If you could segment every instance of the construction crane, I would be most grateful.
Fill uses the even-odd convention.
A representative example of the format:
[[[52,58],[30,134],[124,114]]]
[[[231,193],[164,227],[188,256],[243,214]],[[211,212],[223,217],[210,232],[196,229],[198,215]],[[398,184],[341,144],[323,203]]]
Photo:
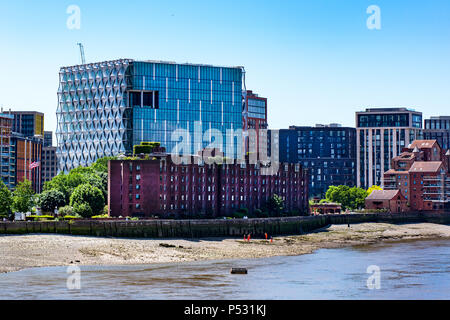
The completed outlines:
[[[83,64],[87,63],[85,61],[84,47],[82,43],[77,43],[78,47],[79,45],[80,51],[82,65]]]

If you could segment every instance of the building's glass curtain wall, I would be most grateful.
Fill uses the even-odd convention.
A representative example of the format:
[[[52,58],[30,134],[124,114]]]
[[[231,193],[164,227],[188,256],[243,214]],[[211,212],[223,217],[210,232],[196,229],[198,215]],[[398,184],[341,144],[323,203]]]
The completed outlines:
[[[132,152],[132,147],[142,141],[150,141],[159,142],[169,152],[174,151],[178,139],[172,139],[172,133],[177,129],[187,129],[190,135],[190,154],[194,154],[216,140],[205,132],[210,129],[216,129],[222,136],[222,150],[233,158],[242,156],[236,145],[241,142],[242,133],[233,133],[229,130],[242,130],[242,89],[243,69],[239,67],[219,67],[203,65],[179,64],[164,62],[139,62],[125,59],[70,67],[63,67],[60,71],[60,86],[58,92],[58,102],[57,115],[58,125],[56,133],[58,148],[59,170],[66,172],[75,167],[89,165],[102,157]],[[233,156],[227,153],[227,133],[230,141],[233,136]]]
[[[450,116],[441,116],[437,117],[432,117],[429,119],[425,119],[425,123],[424,138],[428,140],[437,140],[441,148],[445,150],[450,149]]]
[[[206,133],[210,129],[215,129],[222,133],[223,141],[222,152],[227,150],[226,134],[229,129],[235,130],[242,129],[242,68],[231,68],[196,65],[163,63],[155,62],[133,62],[132,68],[130,100],[135,101],[141,97],[142,104],[133,102],[133,144],[138,144],[142,141],[152,141],[161,142],[168,152],[174,151],[178,140],[172,139],[172,133],[178,129],[184,129],[189,132],[191,141],[191,153],[195,153],[207,146],[211,141]]]

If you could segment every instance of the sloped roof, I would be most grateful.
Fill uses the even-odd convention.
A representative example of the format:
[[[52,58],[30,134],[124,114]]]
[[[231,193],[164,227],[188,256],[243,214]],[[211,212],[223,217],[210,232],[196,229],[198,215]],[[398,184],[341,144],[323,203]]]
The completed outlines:
[[[432,148],[432,146],[438,141],[434,140],[414,140],[408,147],[411,149],[415,149],[416,147],[419,149],[423,149]]]
[[[410,172],[416,172],[414,173],[421,172],[434,173],[438,172],[440,168],[442,165],[442,161],[415,161],[409,171]]]
[[[389,171],[384,172],[384,175],[390,175],[394,174],[398,175],[396,174],[403,175],[401,174],[405,175],[409,175],[409,171],[399,171],[392,169],[387,170]]]
[[[409,152],[402,152],[401,154],[393,158],[394,162],[396,160],[410,160],[414,158],[416,156],[413,153]]]
[[[398,195],[400,191],[398,190],[375,190],[365,199],[368,200],[391,200]]]

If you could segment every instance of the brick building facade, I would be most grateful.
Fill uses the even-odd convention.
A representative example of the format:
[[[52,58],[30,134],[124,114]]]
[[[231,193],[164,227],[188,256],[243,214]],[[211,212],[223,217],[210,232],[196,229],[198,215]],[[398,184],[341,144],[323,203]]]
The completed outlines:
[[[175,164],[170,155],[163,153],[155,153],[148,156],[149,160],[113,160],[108,163],[108,203],[111,216],[165,217],[182,215],[188,217],[194,215],[201,214],[214,217],[232,214],[240,208],[246,208],[251,212],[258,208],[262,208],[272,196],[276,194],[283,198],[285,211],[297,211],[302,214],[308,214],[308,172],[299,164],[281,163],[275,175],[263,175],[264,165],[260,163],[254,164],[249,164],[248,157],[246,162],[241,164],[234,162],[230,164],[204,163],[199,156],[190,156],[191,164]]]
[[[407,199],[411,211],[443,211],[450,210],[450,152],[442,149],[436,140],[416,140],[407,147],[403,149],[400,155],[392,159],[392,169],[388,170],[384,175],[384,190],[399,190],[402,196]]]

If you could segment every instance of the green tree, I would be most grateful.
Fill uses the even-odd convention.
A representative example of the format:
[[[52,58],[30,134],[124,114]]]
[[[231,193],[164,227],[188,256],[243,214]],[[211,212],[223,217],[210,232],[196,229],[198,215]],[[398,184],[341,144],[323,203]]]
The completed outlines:
[[[74,189],[79,185],[85,182],[85,178],[84,175],[76,171],[74,172],[71,171],[68,175],[62,172],[56,176],[50,181],[44,182],[44,191],[53,190],[57,190],[63,193],[65,197],[65,203],[68,204],[70,200],[70,197]]]
[[[107,166],[105,171],[96,171],[93,167],[101,168],[103,162],[96,163],[91,167],[80,167],[73,169],[67,174],[61,173],[56,176],[50,181],[46,182],[44,185],[44,191],[57,190],[63,193],[65,197],[65,204],[69,204],[70,200],[70,197],[75,189],[77,187],[82,184],[89,184],[100,189],[105,199],[107,198],[107,179],[108,181]],[[100,161],[101,159],[97,160]]]
[[[342,185],[338,186],[330,186],[326,193],[326,200],[331,202],[340,203],[343,209],[355,209],[364,207],[365,199],[367,196],[367,191],[361,188],[354,187],[350,188],[349,186]]]
[[[97,161],[91,165],[91,168],[96,171],[99,172],[107,174],[108,172],[108,161],[111,160],[115,160],[118,158],[116,157],[105,157],[97,159]]]
[[[92,209],[88,203],[76,203],[73,208],[74,213],[79,215],[84,218],[90,218],[93,216],[94,216]]]
[[[46,212],[53,212],[56,208],[64,206],[66,203],[65,196],[61,191],[54,189],[50,190],[47,190],[40,194],[39,199],[39,204],[42,210]]]
[[[93,215],[97,215],[101,214],[103,209],[105,205],[105,199],[100,189],[96,187],[89,184],[81,184],[75,188],[70,198],[70,204],[74,209],[75,213],[76,211],[75,207],[80,205],[83,203],[87,204],[91,209]]]
[[[276,216],[280,216],[284,208],[284,204],[283,199],[279,196],[275,194],[269,200],[267,204],[267,207],[270,213],[276,215]]]
[[[59,207],[58,213],[60,216],[64,216],[69,215],[69,216],[74,214],[73,208],[70,206],[64,206],[60,208]]]
[[[12,194],[2,180],[0,180],[0,216],[5,217],[9,216],[11,212],[11,208],[13,201]]]
[[[32,189],[32,185],[30,181],[25,179],[24,181],[20,182],[16,185],[15,191],[13,193],[13,198],[12,209],[16,212],[23,212],[23,213],[31,211],[34,204],[34,193]]]

